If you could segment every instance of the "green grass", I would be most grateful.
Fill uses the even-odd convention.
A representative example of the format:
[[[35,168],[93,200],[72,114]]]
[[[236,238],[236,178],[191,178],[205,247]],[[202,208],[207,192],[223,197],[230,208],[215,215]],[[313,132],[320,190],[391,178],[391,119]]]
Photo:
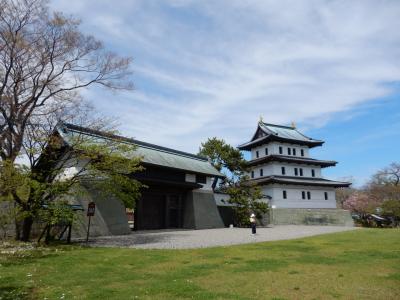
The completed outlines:
[[[352,299],[400,299],[400,230],[392,229],[365,229],[288,241],[269,242],[237,246],[190,250],[142,250],[101,248],[95,249],[72,246],[56,246],[34,250],[18,252],[14,254],[0,253],[0,299],[177,299]]]

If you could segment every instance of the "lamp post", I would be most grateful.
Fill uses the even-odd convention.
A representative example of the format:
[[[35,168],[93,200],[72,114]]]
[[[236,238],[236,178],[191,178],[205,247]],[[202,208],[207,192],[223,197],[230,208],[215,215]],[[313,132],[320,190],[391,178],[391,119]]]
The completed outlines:
[[[274,223],[273,220],[274,222],[273,217],[273,211],[276,207],[276,205],[271,205],[271,225],[274,226]]]

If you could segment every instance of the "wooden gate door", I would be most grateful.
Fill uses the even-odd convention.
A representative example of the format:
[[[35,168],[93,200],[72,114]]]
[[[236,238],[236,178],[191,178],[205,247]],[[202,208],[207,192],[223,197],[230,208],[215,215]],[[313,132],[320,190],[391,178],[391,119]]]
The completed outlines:
[[[181,195],[168,195],[167,198],[167,207],[166,212],[167,228],[181,228],[182,226],[182,199]]]

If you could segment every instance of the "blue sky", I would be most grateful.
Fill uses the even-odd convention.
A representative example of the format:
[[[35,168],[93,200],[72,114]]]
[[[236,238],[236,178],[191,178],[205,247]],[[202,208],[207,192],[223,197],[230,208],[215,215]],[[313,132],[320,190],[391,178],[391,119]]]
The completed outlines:
[[[82,19],[82,30],[95,36],[104,42],[107,47],[118,54],[135,58],[132,65],[135,88],[134,92],[112,93],[96,88],[85,91],[84,95],[98,110],[119,120],[122,134],[146,141],[196,153],[201,142],[212,136],[220,137],[234,145],[247,141],[252,135],[260,115],[269,123],[289,124],[293,120],[307,135],[325,140],[326,144],[312,152],[316,158],[339,160],[339,166],[325,170],[325,175],[335,179],[353,176],[357,185],[363,184],[371,174],[393,161],[399,161],[400,113],[400,29],[400,1],[256,1],[234,0],[194,1],[188,0],[160,1],[52,0],[52,7],[67,14],[73,14]]]

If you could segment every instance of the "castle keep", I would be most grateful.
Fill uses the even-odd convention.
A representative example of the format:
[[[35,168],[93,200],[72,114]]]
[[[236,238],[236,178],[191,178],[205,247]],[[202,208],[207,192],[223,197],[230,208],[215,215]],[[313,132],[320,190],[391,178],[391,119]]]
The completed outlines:
[[[322,177],[322,168],[335,166],[338,162],[329,160],[320,160],[310,157],[310,149],[323,145],[324,141],[311,138],[301,133],[293,126],[285,126],[265,123],[261,119],[253,136],[250,141],[239,146],[240,150],[251,152],[251,159],[247,162],[251,170],[249,174],[250,180],[260,186],[270,205],[273,209],[272,215],[274,224],[298,224],[302,223],[311,224],[331,224],[346,225],[352,223],[349,213],[336,207],[335,188],[349,187],[351,183],[329,180]]]

